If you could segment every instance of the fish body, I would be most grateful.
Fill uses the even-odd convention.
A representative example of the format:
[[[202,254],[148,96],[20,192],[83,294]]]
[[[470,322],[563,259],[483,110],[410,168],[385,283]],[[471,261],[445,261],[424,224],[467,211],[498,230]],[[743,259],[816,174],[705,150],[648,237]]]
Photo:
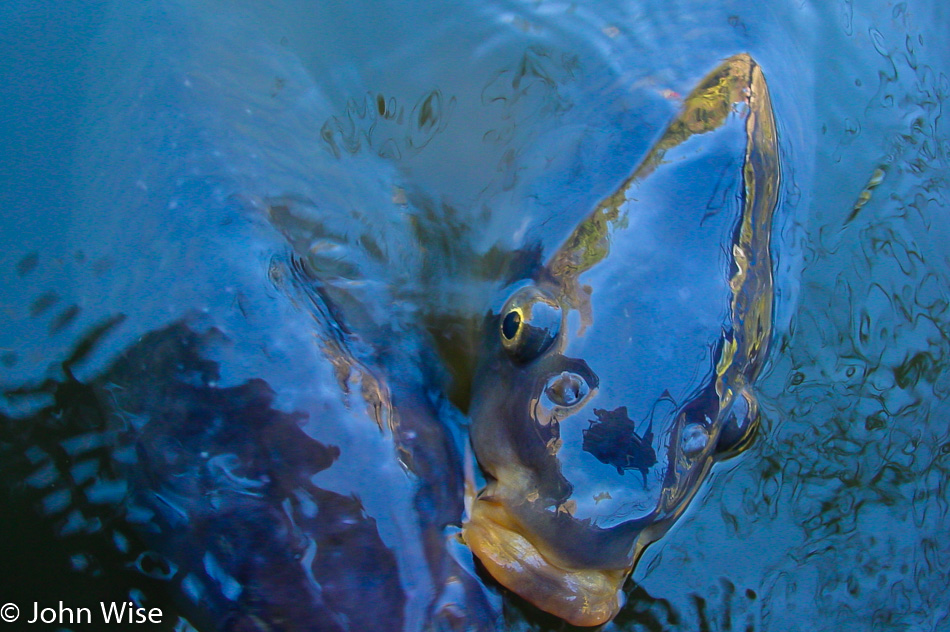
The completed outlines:
[[[39,244],[1,287],[11,304],[38,306],[14,312],[3,333],[17,357],[5,365],[0,430],[0,473],[5,491],[23,508],[22,522],[41,525],[77,572],[115,584],[104,600],[134,599],[145,607],[161,602],[168,626],[225,630],[416,630],[448,621],[490,630],[492,617],[478,581],[453,558],[451,536],[462,514],[462,481],[457,440],[443,421],[442,374],[423,329],[413,323],[409,300],[418,252],[394,192],[395,168],[379,156],[335,155],[322,139],[322,123],[339,114],[305,62],[325,62],[300,22],[315,11],[309,3],[236,7],[217,2],[132,4],[99,3],[87,31],[73,38],[76,89],[57,94],[42,107],[71,111],[62,127],[38,128],[29,149],[59,147],[71,157],[51,185],[70,205],[37,203],[21,233]],[[64,17],[65,30],[82,22],[71,14]]]
[[[610,619],[620,609],[620,588],[646,546],[660,538],[686,509],[715,462],[742,451],[753,438],[759,417],[753,385],[765,360],[770,340],[773,296],[770,236],[780,177],[776,132],[768,90],[760,68],[748,55],[736,55],[707,75],[686,99],[682,110],[624,183],[579,224],[563,246],[543,266],[509,288],[503,304],[490,310],[485,323],[485,349],[473,384],[471,439],[488,482],[474,501],[464,538],[494,578],[535,605],[577,625],[595,625]]]

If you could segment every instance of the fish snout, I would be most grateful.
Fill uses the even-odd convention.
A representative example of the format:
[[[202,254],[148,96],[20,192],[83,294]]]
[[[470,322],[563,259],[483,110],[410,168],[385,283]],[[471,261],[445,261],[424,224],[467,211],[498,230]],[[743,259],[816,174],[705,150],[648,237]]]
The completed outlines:
[[[534,542],[530,536],[530,531],[509,508],[502,494],[483,492],[475,502],[469,520],[463,527],[464,540],[488,572],[501,584],[537,607],[561,618],[575,626],[595,626],[607,622],[616,615],[623,603],[622,586],[627,573],[626,569],[575,568],[561,560],[540,541]]]

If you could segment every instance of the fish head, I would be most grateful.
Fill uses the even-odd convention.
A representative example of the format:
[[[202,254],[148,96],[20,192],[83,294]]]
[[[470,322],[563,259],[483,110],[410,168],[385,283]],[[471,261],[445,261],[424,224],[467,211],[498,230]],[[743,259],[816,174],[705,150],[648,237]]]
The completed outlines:
[[[741,452],[750,443],[759,422],[753,383],[765,358],[771,329],[772,290],[769,236],[778,180],[774,125],[762,73],[747,54],[726,61],[699,84],[682,112],[637,170],[582,223],[540,271],[503,291],[504,298],[486,314],[482,355],[473,383],[471,441],[487,482],[473,502],[464,538],[486,569],[499,582],[533,604],[576,625],[596,625],[611,619],[622,605],[621,587],[647,545],[659,539],[686,509],[715,462]],[[708,214],[703,206],[718,186],[734,191],[734,211]]]
[[[716,459],[750,437],[756,423],[756,404],[750,388],[741,392],[727,410],[722,410],[710,370],[703,377],[685,363],[664,374],[652,372],[618,344],[618,353],[590,352],[601,344],[593,326],[580,337],[549,292],[533,284],[516,289],[499,313],[489,316],[497,335],[491,358],[480,367],[472,410],[472,440],[488,483],[475,500],[465,538],[493,577],[539,607],[577,624],[595,625],[612,617],[621,606],[620,587],[645,546],[659,537],[683,510]],[[686,404],[679,406],[669,392],[674,383],[683,388],[696,382],[702,378]]]

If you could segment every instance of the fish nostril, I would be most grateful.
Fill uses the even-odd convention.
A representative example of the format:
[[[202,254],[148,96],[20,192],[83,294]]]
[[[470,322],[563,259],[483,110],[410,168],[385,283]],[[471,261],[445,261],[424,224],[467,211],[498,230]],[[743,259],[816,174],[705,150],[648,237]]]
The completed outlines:
[[[590,391],[589,386],[584,378],[577,374],[565,371],[559,375],[551,379],[546,387],[545,392],[550,400],[556,405],[567,407],[573,406],[584,399]]]

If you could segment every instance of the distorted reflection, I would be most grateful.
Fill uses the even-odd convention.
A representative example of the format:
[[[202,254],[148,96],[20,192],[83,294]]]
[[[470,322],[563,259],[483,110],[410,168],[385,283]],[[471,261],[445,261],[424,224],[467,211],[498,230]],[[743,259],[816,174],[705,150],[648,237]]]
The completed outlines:
[[[14,0],[0,4],[1,140],[0,241],[0,592],[7,603],[76,606],[124,601],[163,609],[163,630],[458,630],[555,631],[577,623],[609,630],[943,629],[948,626],[950,466],[950,294],[947,96],[948,15],[937,0],[850,2],[496,2],[418,3],[202,0],[140,3],[88,0],[44,5]]]

